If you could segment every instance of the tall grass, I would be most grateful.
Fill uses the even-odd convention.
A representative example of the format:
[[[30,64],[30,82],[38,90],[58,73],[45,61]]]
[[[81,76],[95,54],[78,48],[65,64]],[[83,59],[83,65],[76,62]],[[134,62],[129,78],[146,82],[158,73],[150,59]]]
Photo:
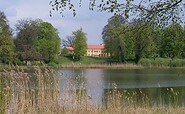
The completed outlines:
[[[64,68],[97,68],[112,69],[133,69],[144,68],[140,65],[133,64],[129,63],[131,64],[116,63],[109,64],[107,63],[99,63],[95,64],[97,63],[88,64],[74,63],[73,62],[68,64],[64,64],[60,66],[57,67]]]
[[[18,66],[12,66],[11,70],[5,70],[0,73],[1,79],[0,83],[1,87],[0,96],[0,110],[2,114],[134,114],[143,114],[141,113],[150,114],[181,114],[185,113],[185,109],[183,106],[173,105],[163,106],[165,105],[154,105],[150,100],[142,91],[136,92],[128,92],[126,91],[122,92],[117,89],[116,84],[113,84],[113,90],[109,90],[105,96],[105,101],[103,105],[98,105],[94,103],[92,97],[87,94],[83,83],[77,86],[73,82],[72,80],[68,79],[66,85],[61,88],[60,81],[63,77],[63,75],[59,73],[52,69],[42,68],[37,67],[33,68],[28,68],[24,69]]]

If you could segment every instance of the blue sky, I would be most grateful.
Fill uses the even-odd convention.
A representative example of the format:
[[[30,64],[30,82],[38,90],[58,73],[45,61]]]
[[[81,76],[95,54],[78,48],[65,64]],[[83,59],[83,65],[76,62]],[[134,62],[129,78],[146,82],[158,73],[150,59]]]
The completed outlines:
[[[51,8],[52,7],[48,4],[50,0],[0,0],[0,10],[4,12],[7,17],[9,21],[10,27],[14,29],[14,27],[18,20],[26,18],[36,19],[38,18],[51,23],[54,27],[58,29],[60,38],[65,40],[66,36],[72,35],[72,31],[74,31],[82,27],[84,32],[87,33],[87,39],[88,44],[98,44],[102,43],[101,37],[102,38],[101,34],[103,27],[107,24],[107,20],[113,15],[108,13],[103,13],[94,11],[94,12],[88,10],[88,5],[87,1],[84,0],[81,8],[77,8],[77,16],[73,18],[72,12],[66,11],[64,14],[65,17],[61,17],[63,16],[58,13],[60,12],[53,12],[53,16],[51,17],[49,16],[49,12]]]

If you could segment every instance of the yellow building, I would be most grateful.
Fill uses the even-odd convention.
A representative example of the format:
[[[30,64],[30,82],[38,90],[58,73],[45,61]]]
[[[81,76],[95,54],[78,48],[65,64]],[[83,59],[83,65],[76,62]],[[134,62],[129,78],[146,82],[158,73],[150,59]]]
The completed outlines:
[[[87,45],[87,56],[101,57],[104,57],[109,55],[105,52],[105,50],[104,45],[102,44],[98,45]]]
[[[111,56],[105,52],[105,48],[103,44],[99,44],[101,45],[87,45],[87,54],[85,56],[101,57],[102,57]],[[67,50],[68,48],[69,54],[73,54],[74,52],[72,51],[74,51],[73,47],[66,47]]]

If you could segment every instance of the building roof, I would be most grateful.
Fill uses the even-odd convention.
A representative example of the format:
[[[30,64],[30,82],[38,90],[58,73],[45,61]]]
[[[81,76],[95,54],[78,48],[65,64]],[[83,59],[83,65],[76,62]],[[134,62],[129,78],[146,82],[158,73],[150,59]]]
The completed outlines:
[[[74,49],[73,47],[66,46],[65,48],[71,51],[75,50]]]
[[[97,49],[101,50],[104,49],[104,45],[102,44],[98,45],[87,45],[87,49]]]
[[[103,50],[104,49],[104,45],[102,44],[98,45],[87,45],[87,49],[94,49]],[[66,45],[66,49],[71,50],[69,51],[73,51],[75,49],[73,47],[67,46]]]

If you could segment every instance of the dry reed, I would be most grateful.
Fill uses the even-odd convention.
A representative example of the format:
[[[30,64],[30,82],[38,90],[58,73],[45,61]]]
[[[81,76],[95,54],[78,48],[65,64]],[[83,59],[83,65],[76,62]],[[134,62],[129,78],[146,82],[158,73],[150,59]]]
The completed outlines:
[[[133,68],[137,69],[144,68],[143,66],[134,64],[124,64],[118,63],[120,64],[116,63],[118,64],[113,63],[115,64],[109,64],[105,63],[101,64],[84,64],[76,63],[73,63],[69,64],[64,64],[58,67],[65,68],[97,68],[112,69],[133,69]]]
[[[140,102],[137,102],[136,95],[137,97],[137,93],[132,93],[132,96],[128,97],[122,97],[126,94],[118,91],[115,84],[113,84],[114,89],[107,94],[105,104],[102,106],[97,105],[92,102],[92,98],[86,94],[85,89],[83,83],[78,87],[75,86],[73,82],[69,79],[67,80],[67,84],[61,88],[60,81],[61,77],[59,75],[55,70],[51,69],[35,67],[32,71],[34,73],[29,73],[30,68],[24,69],[18,66],[12,66],[12,70],[5,70],[0,73],[1,79],[1,90],[0,95],[1,99],[0,104],[0,110],[2,114],[165,114],[185,114],[185,108],[176,106],[176,107],[170,105],[168,106],[153,106],[149,103],[149,99],[143,93],[143,97],[141,97]],[[139,93],[142,94],[142,91]]]

